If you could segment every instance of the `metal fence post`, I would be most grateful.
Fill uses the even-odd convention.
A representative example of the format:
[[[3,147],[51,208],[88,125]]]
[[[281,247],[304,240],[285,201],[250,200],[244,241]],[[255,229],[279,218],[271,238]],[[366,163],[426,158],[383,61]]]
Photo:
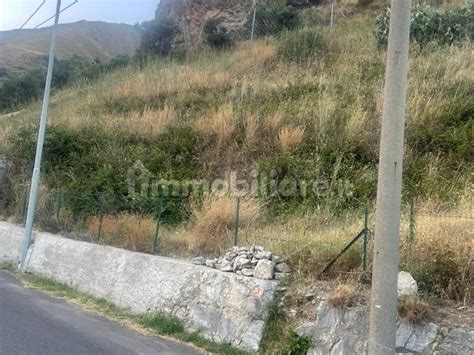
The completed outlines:
[[[335,0],[334,0],[331,2],[331,6],[330,23],[330,27],[331,31],[333,29],[334,21],[334,14]]]
[[[251,36],[251,40],[254,40],[255,33],[256,17],[256,0],[254,0],[253,3],[253,14],[252,25]]]
[[[409,221],[409,238],[410,244],[414,241],[415,237],[415,232],[416,228],[415,223],[415,200],[413,197],[410,202]]]
[[[101,238],[103,221],[105,209],[105,199],[103,195],[102,194],[100,201],[100,210],[99,227],[98,234],[97,243],[99,243]]]
[[[159,206],[158,210],[156,226],[156,230],[153,242],[153,254],[156,255],[157,249],[157,244],[159,236],[160,225],[161,221],[161,216],[163,209],[163,199],[161,195],[159,201]]]
[[[369,231],[368,226],[368,217],[369,213],[368,208],[366,205],[365,212],[364,228],[363,243],[363,272],[367,271],[367,256],[368,238]]]
[[[234,246],[237,246],[238,244],[238,239],[240,220],[240,197],[237,197],[236,208],[236,212],[235,229],[234,242]]]
[[[60,190],[59,193],[58,199],[57,214],[56,216],[58,221],[59,221],[61,209],[63,204],[64,196],[64,192]]]

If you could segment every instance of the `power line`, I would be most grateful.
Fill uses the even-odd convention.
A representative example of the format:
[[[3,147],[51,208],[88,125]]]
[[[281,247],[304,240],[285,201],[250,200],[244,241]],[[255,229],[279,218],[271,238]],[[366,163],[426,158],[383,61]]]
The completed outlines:
[[[39,6],[27,20],[23,24],[20,28],[21,29],[25,28],[24,27],[33,17],[41,8],[44,4],[45,4],[46,0],[43,0],[43,1]]]
[[[35,27],[32,29],[36,29],[49,21],[54,18],[55,18],[55,15],[53,15],[41,23],[39,24]],[[62,13],[77,3],[80,0],[73,0],[75,1],[60,11],[60,13]]]

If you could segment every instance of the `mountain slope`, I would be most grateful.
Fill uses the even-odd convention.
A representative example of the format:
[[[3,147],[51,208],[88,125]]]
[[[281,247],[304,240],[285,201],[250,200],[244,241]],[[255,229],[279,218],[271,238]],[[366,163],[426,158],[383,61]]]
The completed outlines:
[[[133,25],[80,21],[75,23],[60,25],[58,34],[57,57],[64,58],[76,55],[92,59],[98,58],[102,60],[108,60],[115,56],[123,54],[132,54],[139,44],[139,35]],[[51,27],[32,30],[16,30],[0,32],[0,68],[4,68],[9,72],[35,67],[43,61],[48,52],[51,38]]]

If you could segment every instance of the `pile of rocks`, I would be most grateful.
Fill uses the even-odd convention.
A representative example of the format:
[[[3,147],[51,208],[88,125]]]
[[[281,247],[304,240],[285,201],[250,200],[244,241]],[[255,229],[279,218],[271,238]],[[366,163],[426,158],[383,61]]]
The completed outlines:
[[[264,250],[262,246],[255,246],[248,247],[234,247],[226,252],[225,255],[214,259],[207,259],[203,257],[199,257],[193,258],[192,263],[198,265],[202,265],[220,270],[224,272],[233,272],[237,274],[249,277],[253,277],[266,280],[279,279],[289,276],[291,269],[288,264],[281,260],[281,258],[269,251]]]

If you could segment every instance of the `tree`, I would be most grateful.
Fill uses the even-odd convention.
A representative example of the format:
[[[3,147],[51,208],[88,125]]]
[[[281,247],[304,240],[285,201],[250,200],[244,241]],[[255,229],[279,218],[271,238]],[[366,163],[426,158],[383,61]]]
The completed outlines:
[[[159,19],[150,21],[143,22],[139,27],[141,34],[141,40],[139,49],[139,53],[146,55],[153,55],[166,56],[170,54],[172,50],[173,44],[177,35],[180,34],[180,30],[177,24],[171,19],[164,17]]]
[[[205,24],[203,29],[204,39],[207,44],[213,48],[222,49],[228,48],[232,46],[233,42],[231,37],[225,27],[221,25],[222,19],[209,19]]]

